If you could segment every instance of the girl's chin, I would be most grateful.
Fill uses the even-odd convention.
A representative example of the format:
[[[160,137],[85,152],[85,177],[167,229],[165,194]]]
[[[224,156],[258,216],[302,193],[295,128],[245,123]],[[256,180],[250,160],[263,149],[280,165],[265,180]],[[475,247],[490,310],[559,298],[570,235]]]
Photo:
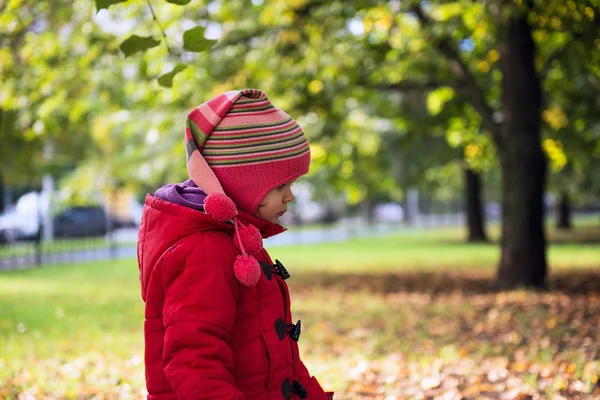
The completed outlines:
[[[267,221],[274,224],[278,224],[279,223],[279,219],[280,217],[276,215],[271,217],[270,217],[255,215],[255,216],[259,218]]]

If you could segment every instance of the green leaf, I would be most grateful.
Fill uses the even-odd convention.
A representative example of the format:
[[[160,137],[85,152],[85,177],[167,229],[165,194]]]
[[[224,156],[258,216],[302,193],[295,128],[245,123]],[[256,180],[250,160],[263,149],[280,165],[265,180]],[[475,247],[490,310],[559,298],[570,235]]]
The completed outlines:
[[[167,2],[178,5],[185,5],[189,4],[191,0],[166,0]]]
[[[186,69],[187,67],[185,64],[181,63],[177,63],[177,64],[172,71],[162,75],[158,77],[158,81],[161,86],[166,87],[172,87],[172,82],[175,75],[182,71]]]
[[[108,7],[115,4],[122,3],[126,2],[128,0],[95,0],[97,12],[103,9],[108,9]]]
[[[183,37],[184,45],[184,49],[195,52],[202,52],[206,50],[212,46],[217,40],[209,40],[204,37],[205,27],[198,26],[184,32]]]
[[[427,96],[427,106],[428,110],[431,115],[436,115],[440,113],[445,103],[452,99],[454,95],[454,90],[449,87],[442,87],[430,92]]]
[[[123,53],[127,57],[140,51],[144,51],[144,50],[158,46],[160,44],[160,40],[157,40],[152,37],[141,37],[137,35],[132,35],[120,44],[120,48]]]
[[[461,15],[465,12],[465,8],[461,3],[455,2],[456,3],[444,4],[436,5],[432,12],[432,16],[435,20],[440,21],[447,21],[451,19]]]

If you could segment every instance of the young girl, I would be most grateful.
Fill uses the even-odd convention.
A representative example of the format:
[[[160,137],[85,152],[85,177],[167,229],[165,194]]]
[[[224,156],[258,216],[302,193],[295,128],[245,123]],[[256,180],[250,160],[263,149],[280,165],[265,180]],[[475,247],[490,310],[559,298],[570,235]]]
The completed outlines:
[[[138,245],[138,258],[142,295],[145,302],[145,362],[148,399],[156,400],[177,399],[296,399],[325,400],[333,398],[333,393],[324,391],[315,378],[311,377],[299,356],[298,344],[301,334],[301,322],[292,323],[289,292],[285,280],[291,276],[278,259],[274,264],[262,244],[262,240],[285,231],[277,222],[293,199],[291,183],[309,171],[310,151],[304,132],[289,115],[274,107],[261,91],[248,90],[226,92],[199,106],[189,114],[186,123],[187,166],[191,179],[182,184],[165,186],[146,198]]]

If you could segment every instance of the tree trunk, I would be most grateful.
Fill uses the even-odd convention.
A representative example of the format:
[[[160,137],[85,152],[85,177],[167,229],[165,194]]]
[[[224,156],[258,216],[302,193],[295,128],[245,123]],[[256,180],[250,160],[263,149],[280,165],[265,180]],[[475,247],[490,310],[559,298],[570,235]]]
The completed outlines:
[[[4,212],[5,210],[5,186],[2,172],[0,169],[0,214]]]
[[[13,206],[14,199],[13,198],[13,189],[8,181],[6,177],[6,173],[2,173],[0,170],[0,197],[1,195],[0,202],[0,213],[6,212],[8,210]]]
[[[559,204],[558,209],[557,228],[564,230],[570,230],[572,227],[572,213],[571,204],[569,196],[567,192],[562,192],[561,195]]]
[[[374,217],[373,212],[374,205],[373,201],[367,199],[360,203],[359,208],[359,214],[367,224],[368,225],[372,225],[374,221]]]
[[[486,242],[487,240],[484,227],[484,222],[483,205],[481,193],[482,189],[481,184],[481,179],[480,174],[467,167],[465,170],[466,184],[466,201],[468,233],[468,242]]]
[[[408,196],[404,196],[404,198],[402,202],[402,206],[404,211],[403,219],[405,224],[408,225],[412,225],[414,221],[414,216],[409,211],[409,205]]]
[[[502,172],[503,200],[501,259],[496,278],[495,286],[505,288],[523,286],[541,287],[545,285],[547,272],[545,231],[544,233],[544,204],[543,199],[546,175],[546,162],[541,145],[540,128],[541,90],[540,80],[535,71],[535,47],[532,37],[531,27],[528,25],[526,13],[510,15],[499,27],[502,42],[500,66],[503,74],[503,121],[501,135],[502,140],[498,147]]]

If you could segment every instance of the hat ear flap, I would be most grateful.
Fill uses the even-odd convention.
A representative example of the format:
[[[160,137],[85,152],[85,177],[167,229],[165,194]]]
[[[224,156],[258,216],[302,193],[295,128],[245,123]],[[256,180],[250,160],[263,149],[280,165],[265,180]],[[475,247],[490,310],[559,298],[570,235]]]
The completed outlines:
[[[187,165],[190,176],[197,186],[201,188],[209,196],[205,199],[204,206],[205,212],[210,216],[218,221],[223,222],[228,221],[237,215],[237,208],[234,202],[226,195],[220,183],[212,170],[204,158],[199,151],[196,149],[191,152]]]
[[[199,187],[206,193],[209,194],[217,192],[224,193],[224,191],[218,179],[198,149],[194,149],[191,153],[187,162],[187,167],[190,177],[195,183]]]

